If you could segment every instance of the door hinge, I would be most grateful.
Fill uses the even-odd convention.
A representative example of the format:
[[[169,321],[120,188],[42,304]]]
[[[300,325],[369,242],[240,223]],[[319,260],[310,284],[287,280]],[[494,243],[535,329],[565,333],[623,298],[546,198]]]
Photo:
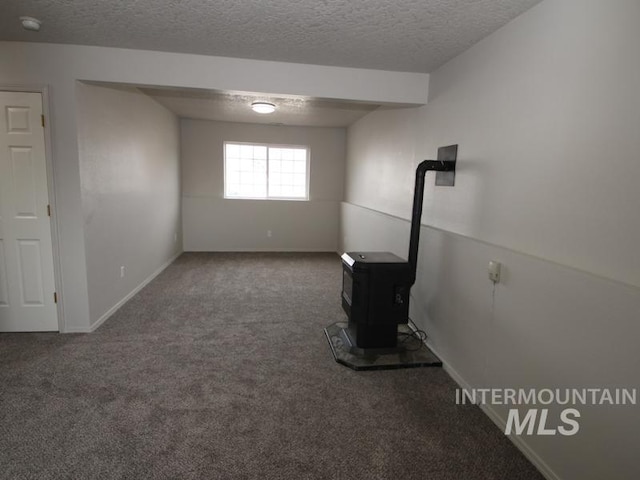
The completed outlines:
[[[54,303],[58,304],[56,303],[58,303],[57,292],[54,292],[53,297],[54,295]]]
[[[41,116],[41,123],[42,127],[45,127],[45,116],[43,113]]]
[[[51,206],[49,205],[47,205],[47,213],[50,218],[51,216]]]

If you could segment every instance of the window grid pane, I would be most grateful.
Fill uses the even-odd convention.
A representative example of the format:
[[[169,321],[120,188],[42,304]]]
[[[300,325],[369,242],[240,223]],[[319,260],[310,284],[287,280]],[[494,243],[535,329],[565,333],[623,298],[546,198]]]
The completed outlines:
[[[303,199],[307,198],[307,168],[308,154],[306,148],[272,147],[265,145],[237,144],[225,143],[225,196],[232,198],[286,198]]]
[[[306,189],[307,150],[299,148],[281,148],[269,147],[269,197],[278,198],[307,198]]]

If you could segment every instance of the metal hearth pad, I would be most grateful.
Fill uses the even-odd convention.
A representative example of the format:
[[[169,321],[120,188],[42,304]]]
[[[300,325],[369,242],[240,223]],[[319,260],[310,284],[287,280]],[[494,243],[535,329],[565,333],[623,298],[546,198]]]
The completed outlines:
[[[380,370],[425,367],[442,367],[442,361],[418,338],[411,336],[413,332],[408,325],[398,325],[398,339],[396,348],[374,349],[364,349],[356,347],[352,342],[348,334],[346,322],[337,322],[325,328],[324,331],[332,351],[335,361],[355,370]]]

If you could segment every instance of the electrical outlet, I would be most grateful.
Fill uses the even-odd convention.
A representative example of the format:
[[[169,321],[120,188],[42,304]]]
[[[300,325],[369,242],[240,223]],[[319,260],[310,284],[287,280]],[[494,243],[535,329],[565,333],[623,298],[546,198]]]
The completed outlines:
[[[271,238],[272,236],[272,232],[273,231],[269,230],[267,232],[267,237]]]
[[[125,274],[125,266],[121,266],[120,269],[120,278],[124,278]]]
[[[497,261],[491,261],[489,262],[488,271],[489,278],[492,282],[497,283],[501,282],[500,281],[501,271],[501,263]]]

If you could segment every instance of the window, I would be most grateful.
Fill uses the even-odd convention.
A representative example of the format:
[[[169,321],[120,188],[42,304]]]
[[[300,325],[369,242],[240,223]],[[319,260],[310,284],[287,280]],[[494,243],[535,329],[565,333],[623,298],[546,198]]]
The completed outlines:
[[[301,146],[233,143],[225,142],[224,146],[225,166],[225,198],[282,199],[308,200],[309,151],[307,147]]]

